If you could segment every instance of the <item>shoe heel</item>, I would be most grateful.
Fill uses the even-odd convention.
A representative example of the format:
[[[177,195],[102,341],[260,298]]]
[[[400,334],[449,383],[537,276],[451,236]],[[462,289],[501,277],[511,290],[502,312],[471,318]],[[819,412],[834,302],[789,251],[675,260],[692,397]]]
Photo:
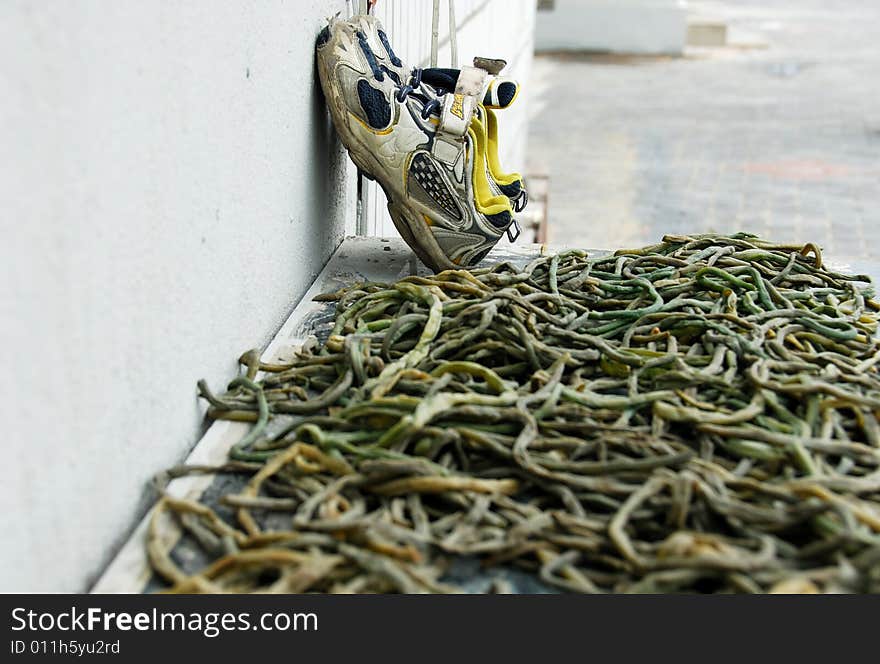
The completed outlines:
[[[409,247],[414,251],[421,261],[433,271],[438,272],[449,269],[459,269],[447,258],[434,237],[432,232],[424,222],[416,222],[421,225],[414,226],[409,220],[403,211],[389,201],[388,210],[395,227]]]

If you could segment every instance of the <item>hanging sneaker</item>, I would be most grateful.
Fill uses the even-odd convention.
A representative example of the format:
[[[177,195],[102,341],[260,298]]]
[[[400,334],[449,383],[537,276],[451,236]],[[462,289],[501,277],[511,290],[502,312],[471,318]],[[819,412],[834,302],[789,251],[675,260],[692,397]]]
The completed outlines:
[[[475,119],[479,121],[485,129],[487,150],[486,158],[489,169],[489,177],[496,192],[509,198],[515,211],[519,212],[524,209],[528,201],[528,196],[522,176],[517,173],[506,173],[501,166],[498,154],[498,122],[494,110],[508,108],[516,99],[521,88],[515,80],[495,75],[486,77],[484,89],[481,94],[481,101],[475,112]],[[424,69],[423,80],[432,86],[441,95],[454,90],[461,70],[445,68]],[[499,70],[505,63],[501,61],[493,61],[500,63]],[[481,60],[486,63],[486,59],[475,59],[475,62]]]
[[[485,87],[486,71],[465,67],[452,90],[441,96],[422,83],[422,70],[413,69],[403,78],[401,74],[406,68],[391,61],[393,51],[380,36],[381,24],[370,16],[332,22],[318,36],[317,57],[319,76],[335,126],[354,163],[369,177],[375,179],[387,195],[389,212],[400,234],[428,267],[439,270],[473,265],[481,260],[513,223],[512,205],[506,196],[496,194],[487,176],[488,134],[482,124],[471,126]]]

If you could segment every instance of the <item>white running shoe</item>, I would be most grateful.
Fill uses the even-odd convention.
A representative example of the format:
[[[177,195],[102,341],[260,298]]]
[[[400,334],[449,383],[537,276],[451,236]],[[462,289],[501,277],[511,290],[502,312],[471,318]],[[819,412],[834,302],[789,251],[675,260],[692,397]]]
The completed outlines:
[[[394,53],[379,22],[371,16],[360,16],[347,20],[334,20],[318,35],[317,58],[319,75],[335,127],[356,166],[381,185],[388,199],[388,208],[397,229],[425,264],[436,271],[473,265],[481,260],[513,224],[512,205],[507,196],[499,194],[490,179],[487,157],[489,130],[475,116],[485,95],[487,71],[470,66],[462,69],[452,90],[441,92],[423,82],[421,69],[408,70]]]

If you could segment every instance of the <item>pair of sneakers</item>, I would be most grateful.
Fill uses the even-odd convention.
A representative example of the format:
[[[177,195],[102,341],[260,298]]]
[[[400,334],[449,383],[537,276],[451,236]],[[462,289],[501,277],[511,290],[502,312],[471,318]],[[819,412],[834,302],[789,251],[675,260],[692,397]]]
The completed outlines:
[[[506,232],[513,242],[519,233],[513,213],[523,208],[528,198],[520,175],[502,171],[498,156],[498,126],[494,111],[511,105],[520,90],[516,82],[498,76],[505,62],[476,58],[474,66],[460,69],[408,68],[395,54],[379,21],[366,14],[346,20],[334,20],[318,34],[317,59],[319,76],[335,126],[354,163],[368,177],[378,182],[387,196],[389,213],[399,233],[427,266],[436,271],[474,265],[480,261]]]

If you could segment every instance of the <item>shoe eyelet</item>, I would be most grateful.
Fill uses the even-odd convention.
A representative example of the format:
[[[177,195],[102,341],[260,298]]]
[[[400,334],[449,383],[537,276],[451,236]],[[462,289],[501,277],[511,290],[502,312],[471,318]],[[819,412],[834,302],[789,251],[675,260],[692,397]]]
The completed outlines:
[[[506,232],[508,239],[511,243],[515,242],[521,235],[521,229],[515,218],[506,230]],[[515,234],[514,232],[510,229],[515,229]]]
[[[426,103],[421,112],[422,119],[427,120],[435,110],[439,109],[441,105],[438,99],[433,99]]]

